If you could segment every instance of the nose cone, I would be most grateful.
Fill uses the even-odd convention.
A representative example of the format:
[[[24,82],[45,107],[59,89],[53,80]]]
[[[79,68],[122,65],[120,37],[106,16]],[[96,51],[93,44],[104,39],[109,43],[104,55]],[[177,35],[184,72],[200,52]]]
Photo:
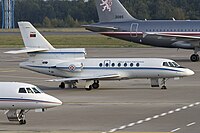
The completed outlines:
[[[191,69],[186,69],[184,73],[186,77],[187,76],[191,76],[195,74],[194,71],[190,70]]]
[[[52,96],[48,95],[48,97],[49,101],[48,99],[49,103],[48,106],[49,108],[58,106],[62,105],[62,101],[61,101],[58,99]]]

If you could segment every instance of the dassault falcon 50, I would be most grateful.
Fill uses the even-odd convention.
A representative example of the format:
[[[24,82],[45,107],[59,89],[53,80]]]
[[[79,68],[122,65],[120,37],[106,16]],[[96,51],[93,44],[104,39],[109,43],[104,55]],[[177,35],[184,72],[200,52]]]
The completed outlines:
[[[83,25],[86,29],[92,31],[100,33],[100,34],[120,39],[137,43],[159,47],[187,49],[190,49],[194,51],[194,54],[191,55],[190,60],[194,62],[199,61],[198,51],[200,51],[200,20],[174,20],[176,19],[168,20],[139,20],[131,16],[128,12],[118,0],[95,0],[99,18],[99,23],[88,25]]]
[[[8,110],[4,113],[6,114],[9,121],[17,121],[21,124],[26,124],[25,114],[30,110],[34,108],[36,112],[41,112],[45,111],[45,109],[54,107],[58,106],[62,104],[62,102],[56,98],[47,94],[46,94],[37,87],[33,85],[25,83],[13,82],[0,82],[0,92],[1,90],[0,97],[0,110]]]
[[[21,50],[5,52],[15,54],[22,53],[26,53],[30,56],[27,61],[20,63],[20,67],[41,73],[54,76],[61,77],[63,78],[50,80],[48,81],[54,81],[61,82],[60,87],[65,89],[65,84],[69,84],[69,87],[76,88],[76,83],[80,80],[86,81],[85,88],[87,90],[95,89],[99,88],[99,80],[115,80],[140,79],[151,79],[151,87],[159,87],[160,83],[162,85],[162,89],[166,89],[165,83],[168,78],[172,78],[188,76],[195,74],[193,71],[187,68],[182,67],[173,60],[156,58],[86,58],[86,54],[85,49],[76,48],[56,49],[35,29],[31,23],[27,22],[18,22],[21,33],[25,46],[25,48]],[[162,79],[161,83],[158,79]]]

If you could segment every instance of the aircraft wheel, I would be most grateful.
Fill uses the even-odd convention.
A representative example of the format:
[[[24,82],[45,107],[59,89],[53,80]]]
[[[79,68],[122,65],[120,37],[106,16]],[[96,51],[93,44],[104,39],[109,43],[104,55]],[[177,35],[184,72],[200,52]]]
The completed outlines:
[[[196,62],[199,61],[199,55],[198,54],[195,54],[191,55],[190,59],[192,62]]]
[[[165,85],[160,88],[163,90],[167,90],[167,87]]]
[[[77,89],[78,87],[77,86],[73,86],[73,89]]]
[[[93,83],[92,86],[94,89],[98,89],[99,88],[99,84],[97,83]]]
[[[87,91],[91,91],[93,88],[91,84],[89,87],[90,88],[85,88]]]
[[[60,82],[62,83],[58,86],[62,89],[66,88],[65,87],[65,83],[64,82]]]
[[[26,124],[26,120],[20,120],[19,123],[21,125]]]

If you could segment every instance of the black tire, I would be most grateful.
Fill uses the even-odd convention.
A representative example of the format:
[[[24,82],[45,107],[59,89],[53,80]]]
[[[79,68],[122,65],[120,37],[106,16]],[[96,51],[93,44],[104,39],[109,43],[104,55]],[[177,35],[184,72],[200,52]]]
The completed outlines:
[[[166,86],[162,86],[161,89],[163,90],[167,90],[167,87]]]
[[[65,87],[65,83],[64,82],[60,82],[62,83],[58,86],[62,89],[66,88]]]
[[[93,83],[92,86],[94,89],[98,89],[99,88],[99,84],[97,83]]]
[[[190,59],[192,62],[196,62],[199,61],[199,55],[198,54],[195,54],[191,55]]]
[[[23,120],[23,124],[26,124],[26,120]]]
[[[93,88],[91,84],[89,87],[90,88],[85,88],[87,91],[91,91]]]
[[[26,120],[20,120],[19,123],[21,125],[26,124]]]

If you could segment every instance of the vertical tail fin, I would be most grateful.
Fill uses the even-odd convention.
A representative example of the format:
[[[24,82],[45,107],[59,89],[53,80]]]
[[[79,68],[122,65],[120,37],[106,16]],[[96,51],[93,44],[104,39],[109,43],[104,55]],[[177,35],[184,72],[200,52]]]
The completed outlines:
[[[34,27],[31,23],[27,22],[18,22],[18,23],[20,30],[24,43],[25,47],[28,48],[45,48],[50,50],[55,48],[39,33]]]
[[[120,0],[96,0],[96,6],[98,13],[100,23],[101,22],[109,22],[113,21],[116,22],[121,21],[136,20],[136,19],[132,17],[124,7],[119,1]]]

